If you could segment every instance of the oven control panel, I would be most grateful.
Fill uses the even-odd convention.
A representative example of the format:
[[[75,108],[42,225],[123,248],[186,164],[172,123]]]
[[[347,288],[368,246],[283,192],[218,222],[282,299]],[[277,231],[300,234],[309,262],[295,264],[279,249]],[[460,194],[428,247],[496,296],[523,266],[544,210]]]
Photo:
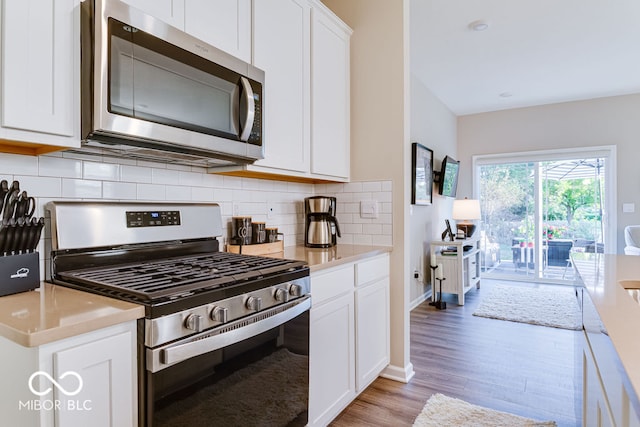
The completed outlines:
[[[126,211],[126,218],[127,228],[164,226],[171,226],[180,225],[180,211]]]

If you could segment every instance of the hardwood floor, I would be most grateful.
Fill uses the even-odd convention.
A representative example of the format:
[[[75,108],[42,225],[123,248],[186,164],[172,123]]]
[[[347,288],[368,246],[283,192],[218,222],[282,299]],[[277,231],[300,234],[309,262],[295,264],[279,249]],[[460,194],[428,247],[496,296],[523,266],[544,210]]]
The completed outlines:
[[[506,283],[496,280],[483,279],[480,290],[473,289],[467,293],[464,306],[457,306],[455,296],[448,299],[446,310],[437,310],[425,302],[412,311],[410,319],[411,331],[411,359],[415,372],[414,378],[407,384],[379,378],[332,422],[330,426],[411,426],[431,394],[440,393],[486,407],[544,421],[555,420],[559,427],[580,426],[581,388],[581,371],[577,348],[580,331],[576,331],[477,317],[472,314],[483,296],[497,283]],[[537,286],[520,282],[509,282],[517,286]]]

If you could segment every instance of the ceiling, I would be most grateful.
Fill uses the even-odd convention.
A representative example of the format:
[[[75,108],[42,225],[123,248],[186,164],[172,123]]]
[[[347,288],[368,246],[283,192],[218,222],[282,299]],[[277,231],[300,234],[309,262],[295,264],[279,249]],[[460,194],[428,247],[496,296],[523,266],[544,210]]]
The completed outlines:
[[[410,4],[411,72],[456,115],[460,115],[634,93],[640,93],[640,0],[411,0]],[[490,26],[484,31],[473,31],[468,24],[482,19]]]

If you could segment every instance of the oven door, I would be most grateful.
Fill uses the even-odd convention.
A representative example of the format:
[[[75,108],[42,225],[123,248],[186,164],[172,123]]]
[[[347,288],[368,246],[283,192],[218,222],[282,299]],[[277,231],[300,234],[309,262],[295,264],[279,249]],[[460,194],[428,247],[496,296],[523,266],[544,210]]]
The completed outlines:
[[[146,349],[146,365],[141,376],[141,387],[144,391],[140,407],[145,409],[141,425],[154,426],[200,425],[257,426],[305,426],[308,421],[308,366],[310,297],[307,296],[182,340],[152,349]]]

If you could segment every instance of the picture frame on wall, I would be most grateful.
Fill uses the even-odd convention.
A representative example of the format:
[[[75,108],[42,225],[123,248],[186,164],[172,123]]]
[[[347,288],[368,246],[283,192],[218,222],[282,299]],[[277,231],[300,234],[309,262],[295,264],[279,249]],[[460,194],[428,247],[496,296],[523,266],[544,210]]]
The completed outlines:
[[[433,196],[433,151],[430,149],[416,142],[412,143],[412,188],[411,203],[417,205],[431,205]]]

